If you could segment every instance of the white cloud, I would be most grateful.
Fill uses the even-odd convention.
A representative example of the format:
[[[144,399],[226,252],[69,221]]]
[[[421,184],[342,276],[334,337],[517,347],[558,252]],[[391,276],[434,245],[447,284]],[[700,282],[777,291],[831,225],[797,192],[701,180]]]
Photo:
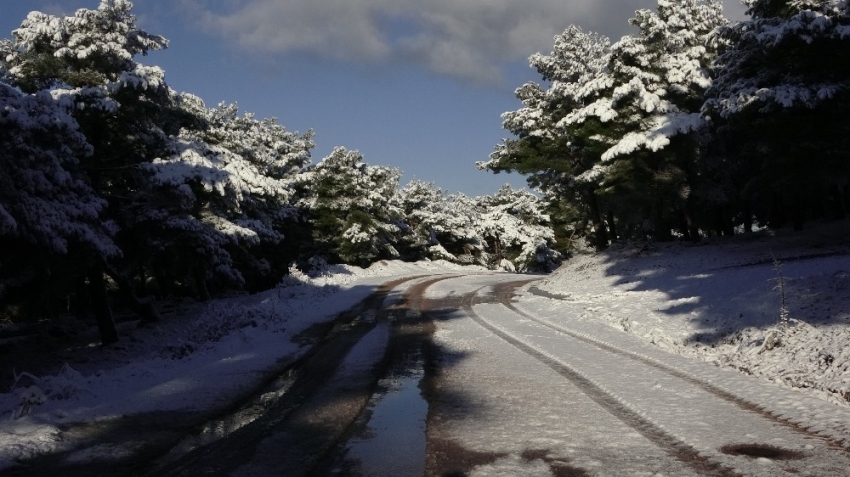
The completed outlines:
[[[233,41],[242,50],[263,54],[308,53],[327,58],[355,61],[406,61],[419,63],[438,73],[481,82],[497,82],[506,63],[525,58],[538,51],[547,52],[551,49],[554,37],[572,23],[611,36],[614,40],[631,31],[627,21],[638,8],[654,8],[655,0],[318,0],[183,0],[201,26],[209,32]],[[739,16],[743,8],[734,0],[723,0],[737,7],[729,11],[731,17]]]
[[[62,17],[73,15],[77,7],[66,6],[54,1],[33,1],[30,6],[31,11],[39,11],[50,15]]]
[[[303,1],[298,0],[255,0],[240,3],[235,10],[225,13],[209,9],[198,2],[188,2],[198,14],[197,19],[204,28],[225,38],[234,40],[241,49],[262,53],[280,53],[294,51],[306,51],[333,58],[363,60],[373,60],[385,58],[391,53],[391,46],[384,40],[376,22],[376,16],[371,1],[353,2],[342,0]]]

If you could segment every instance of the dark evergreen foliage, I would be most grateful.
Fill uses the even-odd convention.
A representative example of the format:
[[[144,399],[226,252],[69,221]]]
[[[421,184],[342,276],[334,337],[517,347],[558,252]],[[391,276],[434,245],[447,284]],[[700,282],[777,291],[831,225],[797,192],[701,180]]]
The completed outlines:
[[[503,189],[500,203],[490,204],[487,198],[431,196],[438,201],[405,202],[398,186],[399,170],[365,164],[360,153],[339,148],[315,166],[310,165],[313,133],[291,134],[274,119],[258,119],[224,103],[210,109],[196,96],[175,93],[167,84],[162,69],[138,64],[135,57],[166,48],[166,39],[137,29],[128,0],[103,0],[97,10],[81,9],[68,18],[33,12],[9,40],[0,41],[0,248],[0,318],[13,321],[42,320],[70,313],[98,324],[104,345],[119,340],[111,310],[117,305],[138,314],[143,324],[160,320],[155,299],[186,296],[205,301],[233,290],[261,291],[277,285],[294,264],[303,267],[328,261],[366,266],[378,260],[436,258],[495,266],[503,256],[490,249],[509,250],[523,269],[552,265],[559,256],[548,248],[552,241],[544,219],[525,212],[536,207],[536,197]],[[476,223],[477,217],[489,214],[511,226],[506,229]],[[432,215],[427,209],[446,210],[457,204],[462,213]]]
[[[659,1],[657,11],[641,10],[631,22],[641,30],[610,47],[603,38],[571,27],[556,38],[552,55],[533,54],[531,61],[549,88],[530,83],[516,90],[524,108],[503,114],[505,128],[517,137],[503,142],[481,167],[495,172],[506,170],[526,174],[530,185],[541,188],[558,204],[556,222],[568,233],[581,236],[600,249],[613,239],[698,239],[704,235],[730,235],[738,231],[751,232],[754,227],[780,227],[789,222],[800,229],[806,220],[846,217],[850,187],[848,101],[850,88],[850,16],[846,2],[827,0],[753,0],[748,3],[753,19],[729,25],[721,18],[719,2],[708,0]]]

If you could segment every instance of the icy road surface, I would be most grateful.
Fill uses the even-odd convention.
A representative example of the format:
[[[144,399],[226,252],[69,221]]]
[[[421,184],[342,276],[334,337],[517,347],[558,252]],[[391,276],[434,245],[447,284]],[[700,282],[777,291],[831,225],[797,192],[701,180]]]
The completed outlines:
[[[432,284],[424,295],[437,323],[434,341],[440,352],[440,365],[434,379],[427,425],[426,466],[428,475],[568,475],[653,476],[660,475],[849,476],[850,412],[815,398],[707,364],[672,355],[608,326],[558,315],[557,306],[523,293],[517,275],[479,275],[445,280]]]

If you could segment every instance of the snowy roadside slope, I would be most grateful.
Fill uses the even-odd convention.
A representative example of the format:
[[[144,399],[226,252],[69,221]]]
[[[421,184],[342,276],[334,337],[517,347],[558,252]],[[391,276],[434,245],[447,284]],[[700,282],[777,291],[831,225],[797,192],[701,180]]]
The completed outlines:
[[[142,329],[128,328],[118,345],[104,349],[94,343],[71,350],[60,350],[47,358],[49,372],[28,374],[30,362],[22,361],[11,363],[20,377],[10,391],[0,395],[0,470],[14,465],[15,460],[42,454],[74,449],[77,443],[59,429],[70,423],[104,421],[155,411],[205,412],[223,408],[261,381],[266,373],[282,360],[291,361],[308,349],[292,339],[314,324],[327,321],[358,303],[377,289],[379,285],[392,279],[407,276],[481,271],[477,268],[461,267],[444,262],[421,262],[413,264],[393,261],[378,263],[367,269],[345,266],[328,267],[321,275],[310,277],[296,273],[286,278],[280,287],[259,294],[219,300],[191,309],[187,316],[168,318],[155,328]],[[134,449],[118,449],[106,446],[102,452],[120,458]],[[33,407],[19,417],[27,399]]]
[[[764,235],[715,240],[696,245],[656,244],[649,246],[621,245],[601,254],[576,256],[546,279],[528,287],[528,291],[558,310],[563,320],[597,320],[642,338],[665,350],[698,358],[799,389],[805,389],[835,404],[850,405],[850,248],[843,237],[849,237],[846,223],[841,222],[798,234]],[[781,293],[779,276],[774,263],[774,256],[780,263],[789,322],[784,328],[780,323]]]

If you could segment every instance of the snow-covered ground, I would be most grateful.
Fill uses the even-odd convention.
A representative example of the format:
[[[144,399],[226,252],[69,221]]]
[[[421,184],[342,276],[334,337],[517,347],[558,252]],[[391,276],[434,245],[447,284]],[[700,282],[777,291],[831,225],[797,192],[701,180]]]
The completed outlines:
[[[847,406],[850,399],[850,226],[844,221],[825,225],[800,233],[781,231],[777,233],[709,240],[693,245],[674,244],[618,245],[605,253],[576,256],[545,280],[529,286],[527,291],[548,297],[564,316],[573,319],[599,320],[653,343],[664,350],[712,362],[789,386],[807,390],[831,402]],[[782,324],[783,291],[788,324]]]
[[[792,476],[797,475],[846,476],[850,463],[845,448],[850,432],[850,408],[836,406],[816,397],[691,358],[669,353],[636,336],[589,317],[579,317],[560,300],[521,295],[508,302],[509,277],[482,276],[450,279],[435,284],[430,294],[475,290],[478,298],[465,300],[463,311],[439,320],[435,340],[445,358],[429,417],[429,444],[444,444],[432,452],[439,472],[462,472],[468,475],[589,475],[606,476],[703,475]],[[458,456],[476,455],[476,462],[465,464]]]
[[[324,274],[312,277],[297,273],[287,277],[279,287],[260,294],[239,296],[202,305],[185,303],[177,316],[165,318],[160,325],[138,329],[133,321],[122,326],[123,337],[117,345],[102,349],[93,333],[90,342],[73,348],[57,347],[48,352],[28,352],[13,343],[1,343],[14,351],[5,355],[15,373],[12,386],[0,395],[0,470],[14,465],[15,460],[43,453],[72,450],[78,444],[61,433],[60,427],[68,423],[102,421],[153,411],[206,411],[222,409],[251,389],[282,361],[291,362],[308,348],[292,341],[294,337],[316,323],[325,322],[355,305],[377,289],[380,284],[398,277],[472,271],[471,267],[461,267],[444,262],[421,262],[413,264],[393,261],[377,263],[367,269],[344,266],[329,267]],[[120,457],[134,450],[98,446],[93,451]],[[71,454],[71,458],[83,460],[100,456]]]
[[[566,327],[570,320],[605,323],[647,341],[664,350],[712,362],[810,392],[845,407],[850,390],[850,252],[848,223],[840,222],[798,234],[788,232],[707,240],[699,244],[619,245],[600,255],[577,255],[553,274],[523,288],[518,299],[532,310],[545,310],[547,316],[561,316]],[[365,270],[353,267],[336,267],[315,278],[294,273],[278,288],[256,295],[243,295],[207,304],[182,304],[156,327],[136,328],[133,322],[123,324],[120,344],[101,349],[93,333],[83,346],[62,347],[59,340],[37,353],[10,342],[0,343],[8,350],[3,356],[17,376],[0,378],[8,392],[0,395],[0,471],[25,456],[76,449],[76,443],[59,429],[70,423],[105,421],[152,411],[212,411],[224,408],[261,382],[268,373],[307,350],[292,339],[314,324],[327,321],[364,299],[381,284],[398,277],[482,271],[436,262],[417,263],[381,262]],[[115,456],[134,451],[103,445],[69,457],[83,461],[99,451]],[[787,310],[787,324],[781,323],[782,309]]]

